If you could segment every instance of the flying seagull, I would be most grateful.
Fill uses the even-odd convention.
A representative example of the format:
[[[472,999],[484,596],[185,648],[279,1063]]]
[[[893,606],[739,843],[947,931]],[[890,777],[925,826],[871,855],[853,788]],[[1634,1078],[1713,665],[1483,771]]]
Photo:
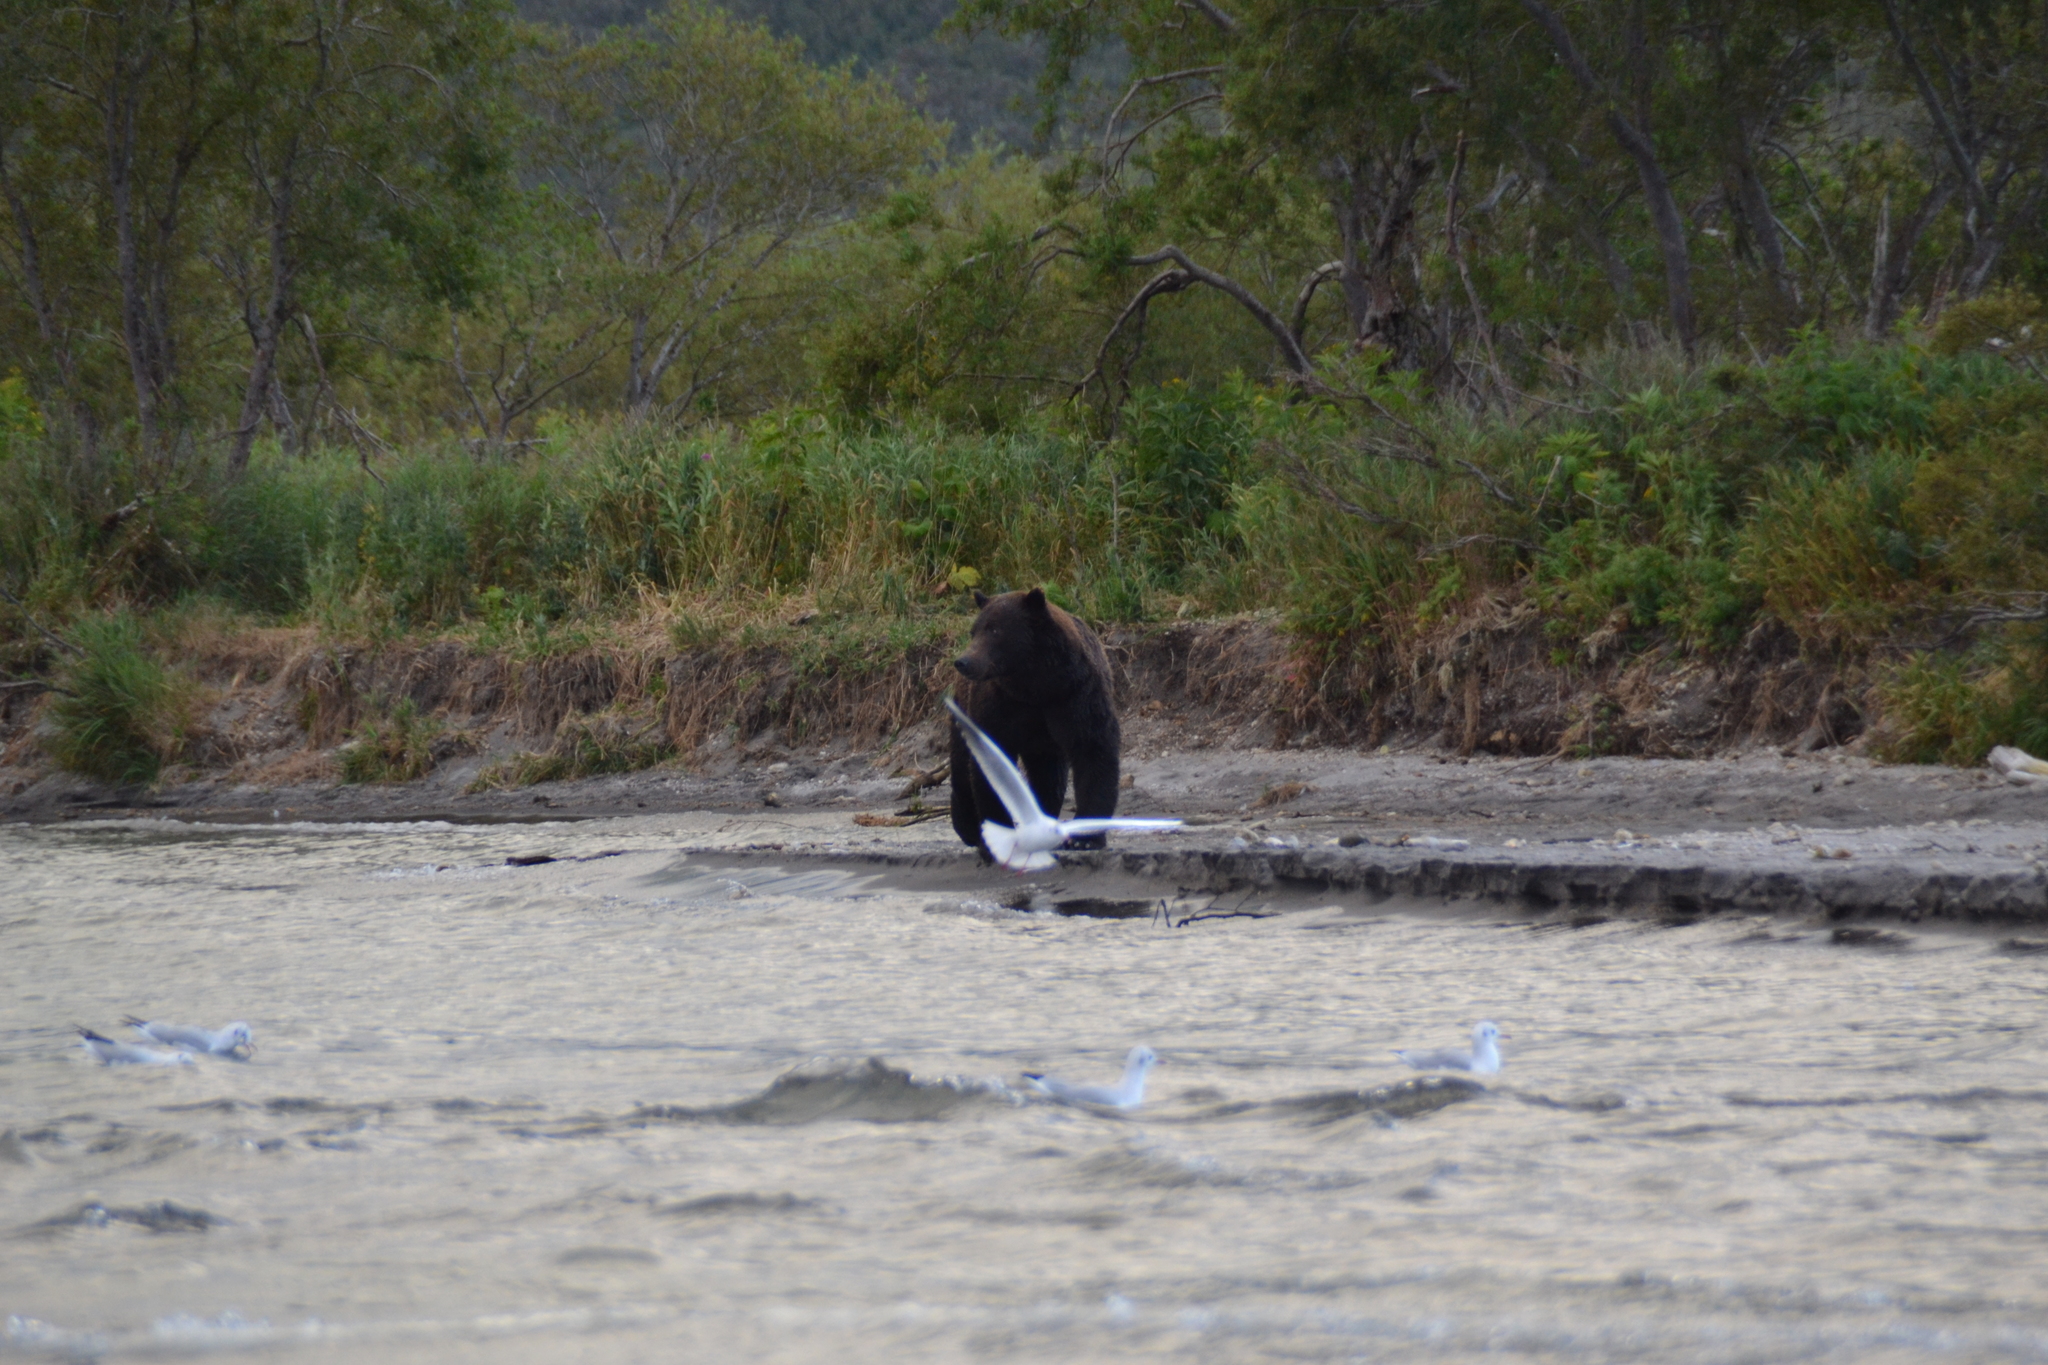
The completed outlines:
[[[1142,1102],[1147,1073],[1159,1060],[1150,1047],[1139,1044],[1128,1055],[1123,1079],[1116,1085],[1082,1085],[1039,1074],[1025,1073],[1024,1079],[1040,1092],[1063,1102],[1096,1105],[1128,1110],[1137,1108]]]
[[[1181,827],[1182,820],[1111,817],[1090,817],[1059,821],[1043,812],[1026,780],[1011,759],[949,697],[945,700],[980,769],[1011,815],[1014,829],[984,820],[981,831],[984,845],[996,863],[1018,872],[1042,871],[1058,865],[1051,851],[1062,846],[1068,838],[1117,830],[1159,831]]]
[[[250,1027],[246,1022],[236,1021],[215,1030],[171,1023],[146,1021],[130,1014],[122,1021],[141,1036],[156,1042],[193,1049],[215,1055],[238,1056],[253,1054],[256,1049]]]
[[[191,1064],[194,1059],[189,1053],[182,1051],[168,1051],[115,1041],[86,1028],[81,1027],[77,1030],[81,1045],[104,1064],[181,1065]]]
[[[1472,1049],[1397,1050],[1394,1055],[1410,1067],[1420,1070],[1454,1070],[1491,1075],[1499,1072],[1502,1061],[1496,1044],[1501,1032],[1493,1021],[1480,1021],[1472,1027]]]

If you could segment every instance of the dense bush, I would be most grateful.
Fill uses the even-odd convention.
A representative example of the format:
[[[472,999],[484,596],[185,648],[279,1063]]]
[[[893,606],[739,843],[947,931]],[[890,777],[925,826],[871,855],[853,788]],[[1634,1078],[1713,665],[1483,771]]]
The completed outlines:
[[[1978,619],[2048,594],[2048,383],[1981,350],[1940,353],[1906,345],[1828,347],[1809,337],[1776,362],[1688,365],[1661,353],[1618,352],[1586,367],[1590,383],[1504,416],[1426,399],[1412,378],[1361,364],[1352,381],[1371,403],[1308,399],[1242,381],[1138,390],[1108,441],[1049,419],[994,433],[781,410],[749,424],[680,431],[649,423],[551,424],[544,442],[515,459],[432,445],[365,467],[355,451],[261,451],[241,481],[156,498],[112,529],[85,519],[49,445],[21,418],[1,468],[6,583],[28,611],[58,624],[122,602],[166,604],[197,592],[239,611],[311,621],[340,637],[459,628],[484,645],[541,653],[581,647],[606,617],[655,609],[692,641],[723,635],[799,596],[830,621],[898,621],[918,637],[957,628],[965,589],[1045,585],[1054,599],[1100,621],[1271,608],[1333,658],[1426,632],[1504,591],[1538,602],[1560,662],[1606,660],[1663,642],[1727,650],[1764,620],[1788,626],[1809,649],[1881,664],[1897,753],[1963,755],[2026,728],[2038,651]],[[0,641],[25,666],[47,648],[28,615],[9,607]],[[1944,638],[1979,653],[1900,665],[1897,642]],[[888,632],[809,630],[794,646],[824,648],[843,636],[868,651]]]
[[[151,783],[182,749],[189,720],[190,688],[173,675],[146,646],[141,624],[130,614],[120,613],[77,621],[71,634],[79,651],[59,673],[61,689],[50,709],[46,747],[63,768],[117,784]]]

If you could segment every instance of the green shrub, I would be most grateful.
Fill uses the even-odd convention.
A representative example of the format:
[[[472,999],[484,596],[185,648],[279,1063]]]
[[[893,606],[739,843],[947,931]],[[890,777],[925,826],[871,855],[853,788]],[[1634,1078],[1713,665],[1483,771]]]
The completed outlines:
[[[1979,765],[1993,745],[2012,745],[2034,753],[2048,752],[2048,649],[2038,644],[2002,642],[1983,646],[1963,656],[1921,654],[1881,676],[1877,688],[1883,720],[1876,752],[1894,762],[1938,762],[1964,767]]]
[[[1924,595],[1919,582],[1924,549],[1903,512],[1920,460],[1919,454],[1895,446],[1864,453],[1839,470],[1811,462],[1773,476],[1742,534],[1735,561],[1742,576],[1757,589],[1767,610],[1807,638],[1836,645],[1865,643],[1888,633],[1905,609]]]
[[[59,675],[61,689],[51,708],[51,730],[45,744],[54,758],[66,769],[109,782],[127,784],[154,782],[183,748],[189,720],[191,694],[189,686],[171,672],[148,650],[139,621],[121,612],[76,623],[71,636],[82,653],[66,662]]]
[[[407,782],[425,776],[436,765],[435,742],[446,728],[439,719],[421,715],[411,699],[403,699],[384,717],[367,719],[358,726],[356,737],[338,751],[342,781],[369,784]]]

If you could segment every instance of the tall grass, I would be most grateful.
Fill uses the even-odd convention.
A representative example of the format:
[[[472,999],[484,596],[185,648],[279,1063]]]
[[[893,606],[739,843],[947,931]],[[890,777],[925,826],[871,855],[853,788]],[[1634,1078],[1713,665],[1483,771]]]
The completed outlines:
[[[928,423],[877,427],[792,408],[743,426],[680,430],[630,423],[549,426],[545,442],[513,460],[424,444],[364,471],[355,452],[261,453],[241,482],[146,489],[141,474],[114,470],[101,484],[144,508],[110,530],[74,466],[20,419],[0,451],[0,580],[49,622],[204,592],[241,611],[313,622],[337,637],[461,629],[487,645],[541,652],[580,647],[606,615],[656,611],[685,647],[804,610],[835,620],[897,621],[918,639],[959,626],[966,590],[1045,585],[1055,600],[1100,621],[1269,609],[1333,656],[1380,649],[1514,593],[1535,599],[1564,663],[1663,644],[1725,651],[1763,621],[1783,622],[1811,649],[1846,657],[1886,651],[1973,606],[2048,589],[2048,384],[1984,351],[1836,344],[1808,335],[1781,358],[1691,363],[1672,352],[1616,350],[1563,370],[1539,400],[1475,412],[1361,358],[1335,386],[1370,400],[1312,401],[1239,379],[1206,390],[1176,381],[1135,393],[1107,442],[1053,417],[994,432]],[[2003,668],[1978,662],[1955,677],[1896,673],[1898,708],[1931,736]],[[21,667],[43,656],[29,621],[0,609],[0,644]]]
[[[47,748],[65,769],[118,784],[153,783],[182,748],[189,720],[190,688],[172,674],[146,646],[141,625],[132,615],[123,613],[76,622],[72,633],[79,652],[61,671],[61,689],[50,709]]]

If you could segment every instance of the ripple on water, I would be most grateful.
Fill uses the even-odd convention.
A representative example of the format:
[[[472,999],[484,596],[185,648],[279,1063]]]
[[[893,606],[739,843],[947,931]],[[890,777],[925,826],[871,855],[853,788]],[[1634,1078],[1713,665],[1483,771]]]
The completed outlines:
[[[0,1355],[90,1359],[248,1351],[284,1361],[609,1358],[1094,1360],[1301,1359],[1625,1361],[2020,1359],[2048,1356],[2048,1035],[2035,934],[2011,940],[1832,938],[1835,925],[1712,921],[1672,928],[1563,915],[1539,933],[1512,916],[1358,905],[1252,920],[1141,899],[1142,885],[1078,875],[1024,885],[943,866],[890,885],[870,868],[696,860],[670,852],[684,823],[597,821],[575,826],[0,827],[5,944],[0,959],[0,1275],[10,1311]],[[59,1028],[141,1009],[172,1018],[249,1018],[266,1042],[259,1064],[147,1077],[83,1064]],[[1082,1113],[1014,1092],[1018,1072],[1107,1066],[1141,1040],[1164,1062],[1136,1113]],[[1499,1077],[1415,1076],[1386,1054],[1407,1039],[1461,1034],[1490,1017],[1516,1040]]]

